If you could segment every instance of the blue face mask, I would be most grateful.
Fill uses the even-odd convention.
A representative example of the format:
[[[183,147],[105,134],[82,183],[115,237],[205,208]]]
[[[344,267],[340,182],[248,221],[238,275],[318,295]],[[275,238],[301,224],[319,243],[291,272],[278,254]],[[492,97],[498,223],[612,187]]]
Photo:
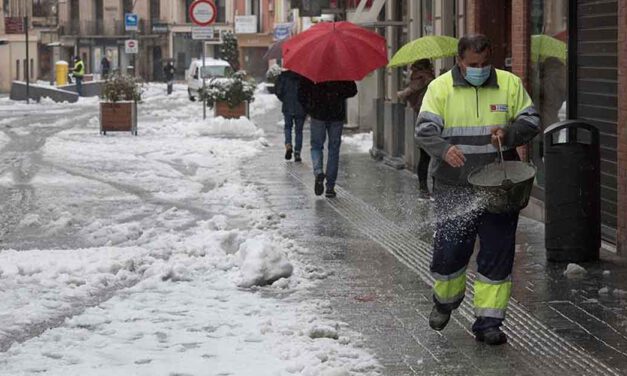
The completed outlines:
[[[483,85],[490,75],[491,71],[491,65],[481,68],[467,67],[466,72],[465,79],[472,85],[477,87]]]

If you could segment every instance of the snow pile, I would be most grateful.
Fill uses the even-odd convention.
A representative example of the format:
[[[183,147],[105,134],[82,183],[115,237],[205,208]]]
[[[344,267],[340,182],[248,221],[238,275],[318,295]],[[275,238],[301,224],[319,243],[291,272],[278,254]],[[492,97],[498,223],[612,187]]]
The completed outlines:
[[[187,100],[184,86],[176,87],[173,96],[164,97],[160,85],[150,85],[140,115],[140,137],[123,134],[98,136],[95,112],[65,117],[67,123],[54,122],[44,146],[38,151],[46,164],[29,181],[38,196],[31,209],[16,224],[16,237],[30,241],[18,250],[0,251],[0,360],[3,374],[94,375],[198,375],[210,368],[213,374],[252,375],[379,375],[379,365],[348,326],[323,317],[334,310],[327,301],[311,300],[308,292],[326,272],[301,261],[298,254],[307,252],[279,234],[281,215],[270,212],[260,188],[244,181],[239,168],[264,149],[261,140],[224,138],[224,128],[213,136],[199,137],[195,128],[198,105]],[[229,137],[240,137],[255,126],[240,121]],[[45,249],[27,248],[31,243]],[[13,186],[11,178],[1,183]],[[66,108],[54,105],[62,113]]]
[[[0,150],[2,149],[9,143],[10,139],[4,132],[0,131]]]
[[[256,127],[256,125],[246,117],[241,117],[238,119],[226,119],[222,117],[211,118],[206,124],[196,123],[194,127],[198,134],[203,136],[210,135],[217,135],[235,137],[244,137],[263,136],[265,132],[261,129]]]
[[[240,270],[241,274],[241,281],[237,284],[241,287],[261,286],[273,283],[281,278],[286,278],[290,277],[293,271],[293,266],[287,259],[284,253],[277,249],[267,237],[262,237],[248,239],[241,245],[238,252],[241,260]]]
[[[349,136],[342,136],[342,143],[354,148],[359,152],[364,153],[368,153],[373,146],[373,131],[368,133],[359,133]]]
[[[587,270],[579,265],[574,263],[570,263],[567,265],[567,269],[562,274],[568,278],[580,278],[586,275],[587,274]]]
[[[255,93],[255,100],[251,103],[249,108],[251,116],[261,115],[272,110],[278,109],[282,105],[276,95],[267,93],[264,85],[259,85]]]

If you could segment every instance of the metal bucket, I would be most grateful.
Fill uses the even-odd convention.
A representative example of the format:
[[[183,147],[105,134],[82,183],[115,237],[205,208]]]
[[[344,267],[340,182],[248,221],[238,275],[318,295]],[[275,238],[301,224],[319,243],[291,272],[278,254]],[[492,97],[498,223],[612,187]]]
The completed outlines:
[[[468,177],[468,181],[480,195],[483,199],[484,206],[487,211],[493,213],[502,213],[520,211],[528,205],[536,173],[536,167],[528,163],[517,161],[499,161],[479,168],[473,171]]]

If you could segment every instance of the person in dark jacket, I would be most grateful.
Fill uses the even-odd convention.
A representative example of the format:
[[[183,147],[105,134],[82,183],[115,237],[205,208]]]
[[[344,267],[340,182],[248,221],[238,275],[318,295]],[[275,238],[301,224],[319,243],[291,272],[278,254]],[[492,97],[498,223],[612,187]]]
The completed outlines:
[[[326,178],[326,197],[331,198],[337,196],[334,188],[338,172],[339,154],[342,133],[346,112],[346,99],[357,95],[357,88],[354,81],[335,81],[315,83],[306,78],[302,79],[299,91],[299,100],[305,109],[306,113],[311,116],[311,155],[315,178],[315,186],[314,190],[316,195],[321,195],[324,190],[324,182]],[[327,171],[326,176],[323,170],[323,148],[327,134],[329,139],[328,144],[328,150]]]
[[[408,85],[404,90],[398,92],[399,99],[407,101],[414,110],[417,115],[420,111],[421,105],[429,84],[435,77],[433,67],[429,59],[421,59],[411,65],[411,73]],[[419,184],[419,198],[424,199],[430,198],[428,187],[428,171],[431,158],[423,148],[419,148],[420,152],[420,158],[417,168],[417,172]]]
[[[168,95],[172,93],[174,76],[175,72],[175,68],[171,60],[163,67],[164,76],[167,84],[167,93]]]
[[[102,78],[105,79],[108,77],[110,70],[110,63],[109,59],[105,56],[103,56],[103,58],[101,60],[101,70]]]
[[[303,137],[303,129],[306,115],[303,107],[298,99],[298,92],[302,76],[290,70],[281,73],[275,83],[276,96],[282,101],[282,110],[284,117],[285,151],[285,159],[290,160],[293,152],[295,162],[302,162],[301,153]],[[295,126],[295,143],[293,148],[292,144],[292,130]]]

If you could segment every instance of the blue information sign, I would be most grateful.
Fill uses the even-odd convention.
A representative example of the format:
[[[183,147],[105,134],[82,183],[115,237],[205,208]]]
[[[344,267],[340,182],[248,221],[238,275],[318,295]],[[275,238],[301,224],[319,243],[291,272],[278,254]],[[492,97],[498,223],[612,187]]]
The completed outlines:
[[[138,24],[139,18],[137,14],[133,13],[126,13],[125,16],[125,30],[128,31],[137,31],[138,29]]]

